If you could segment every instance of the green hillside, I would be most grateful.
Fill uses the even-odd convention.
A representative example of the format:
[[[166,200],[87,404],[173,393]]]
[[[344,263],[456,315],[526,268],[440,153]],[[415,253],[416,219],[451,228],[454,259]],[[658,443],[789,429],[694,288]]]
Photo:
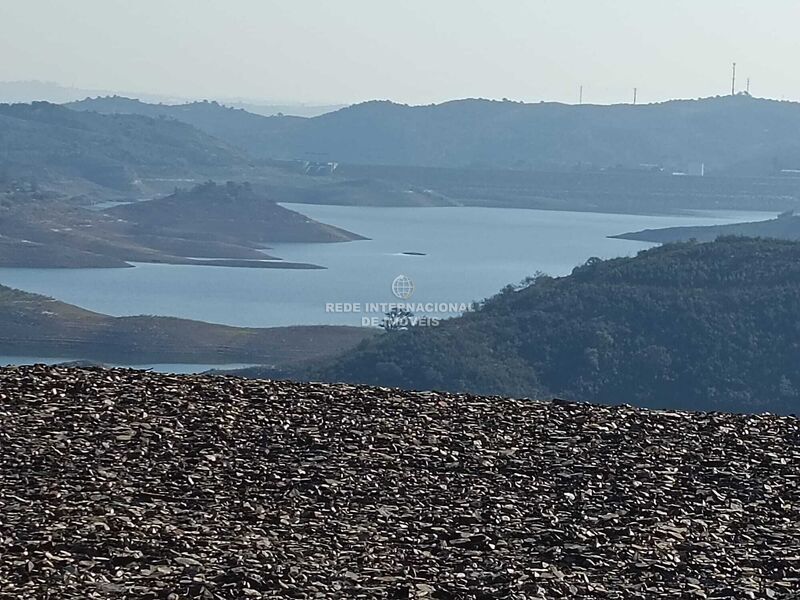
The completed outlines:
[[[110,189],[129,190],[139,177],[166,175],[172,177],[243,165],[247,162],[241,152],[184,123],[172,120],[156,119],[135,115],[102,115],[94,113],[73,111],[63,107],[43,102],[30,104],[0,105],[0,170],[15,177],[30,177],[41,181],[69,178],[82,180]]]
[[[670,245],[643,252],[638,257],[601,261],[594,258],[565,278],[540,277],[524,289],[508,288],[472,314],[444,322],[437,328],[415,328],[378,338],[311,373],[314,377],[420,389],[436,389],[531,397],[554,396],[605,403],[628,402],[642,406],[737,411],[797,412],[800,407],[800,242],[725,238],[712,243]]]

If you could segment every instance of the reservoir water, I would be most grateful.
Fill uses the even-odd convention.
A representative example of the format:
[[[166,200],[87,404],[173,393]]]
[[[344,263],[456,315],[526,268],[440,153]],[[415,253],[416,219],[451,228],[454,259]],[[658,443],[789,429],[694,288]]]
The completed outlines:
[[[145,314],[173,316],[233,325],[261,327],[314,324],[361,325],[362,314],[329,307],[337,305],[399,302],[392,292],[391,282],[401,273],[414,281],[413,303],[467,303],[493,295],[508,283],[514,283],[539,271],[558,276],[566,274],[592,256],[607,258],[634,254],[652,244],[613,239],[606,236],[647,228],[720,224],[764,219],[775,215],[764,213],[707,212],[673,216],[651,216],[485,208],[378,208],[302,205],[289,205],[310,217],[367,236],[370,240],[338,244],[278,244],[268,251],[288,261],[308,262],[323,266],[325,270],[294,270],[155,265],[141,265],[128,269],[0,269],[0,284],[42,294],[92,310],[117,316]]]

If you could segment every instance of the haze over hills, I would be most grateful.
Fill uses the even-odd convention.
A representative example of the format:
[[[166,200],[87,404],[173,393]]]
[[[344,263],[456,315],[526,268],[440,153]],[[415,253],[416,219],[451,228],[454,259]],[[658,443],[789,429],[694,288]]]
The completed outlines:
[[[132,199],[162,195],[178,187],[190,187],[209,179],[259,182],[276,200],[352,204],[401,205],[448,204],[436,194],[419,190],[409,194],[405,184],[375,181],[371,178],[310,177],[301,164],[285,163],[270,166],[270,160],[253,162],[247,150],[248,140],[267,118],[212,103],[198,103],[181,107],[164,107],[116,98],[114,102],[135,105],[141,114],[123,110],[106,114],[73,110],[47,103],[0,105],[0,191],[19,187],[18,182],[32,183],[65,196],[85,196],[91,200]],[[166,114],[165,110],[208,130],[212,135]],[[232,138],[246,148],[233,147],[215,136]]]
[[[30,80],[26,81],[0,81],[0,103],[14,104],[19,103],[46,102],[61,104],[78,101],[91,96],[99,96],[113,94],[108,91],[68,86],[48,81]],[[136,96],[147,102],[159,102],[178,101],[178,99],[156,94],[138,93]]]
[[[265,139],[279,133],[299,117],[281,117],[269,118],[240,109],[237,109],[214,102],[196,102],[178,105],[162,104],[150,104],[134,99],[119,97],[104,97],[84,100],[65,105],[70,109],[82,112],[93,112],[109,115],[139,115],[159,119],[168,119],[186,123],[258,158],[277,158],[265,145]]]
[[[31,81],[0,81],[0,103],[29,103],[37,101],[43,101],[59,104],[75,102],[92,97],[102,97],[122,95],[136,97],[145,102],[169,104],[181,104],[193,101],[186,98],[158,94],[138,93],[80,88],[62,85],[53,82]],[[224,98],[225,105],[245,109],[253,113],[268,116],[281,114],[297,116],[312,117],[343,108],[345,104],[319,104],[299,102],[274,102],[249,98]]]
[[[463,205],[638,213],[672,213],[689,209],[785,210],[800,208],[800,177],[776,171],[792,163],[796,105],[741,97],[645,106],[604,106],[524,105],[507,102],[465,101],[430,107],[405,107],[384,103],[365,104],[313,119],[289,117],[268,118],[209,102],[179,106],[153,105],[119,97],[95,99],[73,106],[82,112],[46,105],[6,107],[16,118],[0,122],[0,134],[6,138],[4,173],[56,182],[54,188],[82,194],[95,185],[94,196],[118,195],[141,198],[210,179],[249,181],[266,188],[278,201],[375,206]],[[699,168],[700,162],[686,162],[699,154],[718,158],[731,169],[714,169],[708,161],[707,177],[673,177],[673,169]],[[335,170],[326,165],[341,158],[352,161],[468,165],[472,167],[393,166],[340,164]],[[561,156],[558,162],[517,163],[514,154]],[[492,151],[492,169],[466,155],[476,149]],[[644,146],[663,154],[662,167],[641,167],[641,160],[658,158],[640,149]],[[750,170],[739,159],[752,152],[760,153],[761,166]],[[366,143],[396,154],[391,158],[364,151]],[[577,166],[589,149],[604,158]],[[81,146],[65,144],[75,129]],[[761,177],[730,177],[757,172]],[[143,131],[132,141],[130,129]],[[45,114],[29,124],[35,111]],[[753,147],[752,137],[766,136]],[[516,140],[526,149],[514,151]],[[536,168],[561,169],[544,173]],[[462,139],[473,135],[474,145]],[[741,141],[732,139],[743,129]]]
[[[800,408],[800,320],[800,242],[726,238],[713,243],[664,246],[643,252],[638,257],[601,261],[595,258],[565,278],[541,277],[521,289],[511,287],[488,301],[476,312],[442,322],[439,327],[414,327],[375,339],[325,366],[289,375],[306,378],[356,382],[414,389],[434,389],[515,396],[541,397],[553,394],[565,398],[604,403],[628,402],[641,406],[730,411],[796,413]],[[274,375],[256,370],[251,375]]]
[[[759,99],[743,95],[690,101],[683,100],[649,105],[576,106],[553,103],[527,104],[506,101],[460,100],[432,106],[408,106],[385,102],[368,102],[310,119],[292,118],[255,118],[217,105],[189,105],[182,107],[154,107],[123,99],[102,98],[69,105],[75,109],[109,112],[163,113],[194,125],[260,158],[321,160],[358,164],[407,166],[507,168],[547,171],[646,167],[685,172],[704,164],[708,174],[765,175],[800,167],[800,104]]]

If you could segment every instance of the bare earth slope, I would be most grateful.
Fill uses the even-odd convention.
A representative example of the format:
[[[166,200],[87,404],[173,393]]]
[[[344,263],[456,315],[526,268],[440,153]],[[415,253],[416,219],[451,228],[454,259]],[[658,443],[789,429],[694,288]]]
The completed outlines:
[[[800,449],[800,426],[795,418],[671,412],[430,393],[414,393],[376,388],[196,377],[174,377],[127,371],[30,368],[0,370],[0,598],[182,598],[234,599],[247,598],[644,598],[790,598],[800,587]]]
[[[133,262],[260,268],[305,269],[322,268],[315,265],[284,261],[260,251],[269,244],[281,242],[329,243],[364,239],[359,235],[319,222],[279,205],[268,196],[253,190],[248,183],[219,185],[208,182],[187,191],[178,191],[166,197],[126,204],[103,210],[92,210],[64,198],[42,197],[35,194],[0,194],[0,267],[99,268],[128,267]]]
[[[795,241],[800,240],[800,217],[789,212],[774,219],[763,221],[725,225],[709,226],[679,227],[646,230],[611,236],[615,238],[662,243],[667,243],[693,240],[700,241],[713,241],[720,237],[729,236],[739,236],[791,240]]]
[[[294,366],[305,361],[333,356],[376,334],[375,330],[357,327],[309,326],[267,328],[242,328],[176,318],[152,316],[115,317],[93,312],[43,296],[16,290],[0,285],[0,350],[8,355],[76,358],[124,364],[171,363],[193,363],[210,364],[266,362],[275,365]]]

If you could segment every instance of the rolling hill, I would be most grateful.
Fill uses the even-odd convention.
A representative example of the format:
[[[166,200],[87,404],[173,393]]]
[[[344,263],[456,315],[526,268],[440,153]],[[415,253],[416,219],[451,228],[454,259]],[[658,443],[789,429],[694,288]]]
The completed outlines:
[[[342,242],[365,239],[359,235],[315,221],[308,217],[279,205],[266,194],[258,192],[248,184],[237,184],[230,182],[224,185],[208,182],[186,191],[179,190],[166,197],[148,201],[129,203],[108,209],[105,213],[137,224],[136,231],[147,235],[192,240],[197,242],[210,241],[259,247],[271,243],[288,242]]]
[[[690,101],[684,100],[649,105],[575,106],[552,103],[529,104],[471,99],[428,106],[408,106],[385,102],[369,102],[312,118],[263,117],[212,103],[198,103],[181,106],[149,105],[123,98],[101,98],[70,104],[70,108],[107,113],[129,113],[168,117],[191,124],[257,157],[277,159],[304,159],[359,164],[440,167],[469,167],[543,170],[606,169],[610,168],[649,169],[661,167],[669,171],[688,171],[695,164],[704,163],[709,174],[762,175],[800,168],[800,104],[758,99],[742,95]]]
[[[175,105],[167,104],[151,104],[134,99],[117,96],[90,98],[64,105],[77,112],[110,115],[137,115],[169,122],[178,122],[187,124],[242,150],[253,156],[263,158],[281,158],[286,156],[275,156],[271,145],[278,140],[273,140],[274,136],[289,135],[293,125],[306,120],[299,117],[268,117],[208,101]]]
[[[34,268],[88,268],[128,267],[133,262],[261,268],[322,268],[309,264],[283,261],[262,251],[269,243],[288,242],[328,243],[358,240],[361,236],[316,221],[277,204],[266,194],[256,191],[248,184],[228,183],[224,185],[208,182],[189,190],[177,191],[166,197],[120,205],[102,210],[92,209],[54,194],[15,192],[0,196],[0,266]]]
[[[92,97],[116,95],[123,92],[116,91],[78,88],[61,85],[56,82],[29,81],[0,81],[0,103],[28,103],[36,101],[45,101],[58,104],[76,102]],[[247,110],[253,113],[269,116],[281,114],[311,117],[343,108],[343,104],[332,105],[300,103],[277,103],[273,101],[251,98],[233,98],[225,101],[229,105]],[[175,104],[188,101],[184,99],[156,94],[137,93],[135,96],[146,102]]]
[[[38,102],[32,104],[0,105],[0,179],[12,177],[31,178],[40,181],[74,179],[112,190],[131,191],[140,177],[207,175],[215,170],[246,166],[249,160],[238,150],[186,124],[174,120],[154,119],[137,115],[105,115],[75,111],[53,104]]]

